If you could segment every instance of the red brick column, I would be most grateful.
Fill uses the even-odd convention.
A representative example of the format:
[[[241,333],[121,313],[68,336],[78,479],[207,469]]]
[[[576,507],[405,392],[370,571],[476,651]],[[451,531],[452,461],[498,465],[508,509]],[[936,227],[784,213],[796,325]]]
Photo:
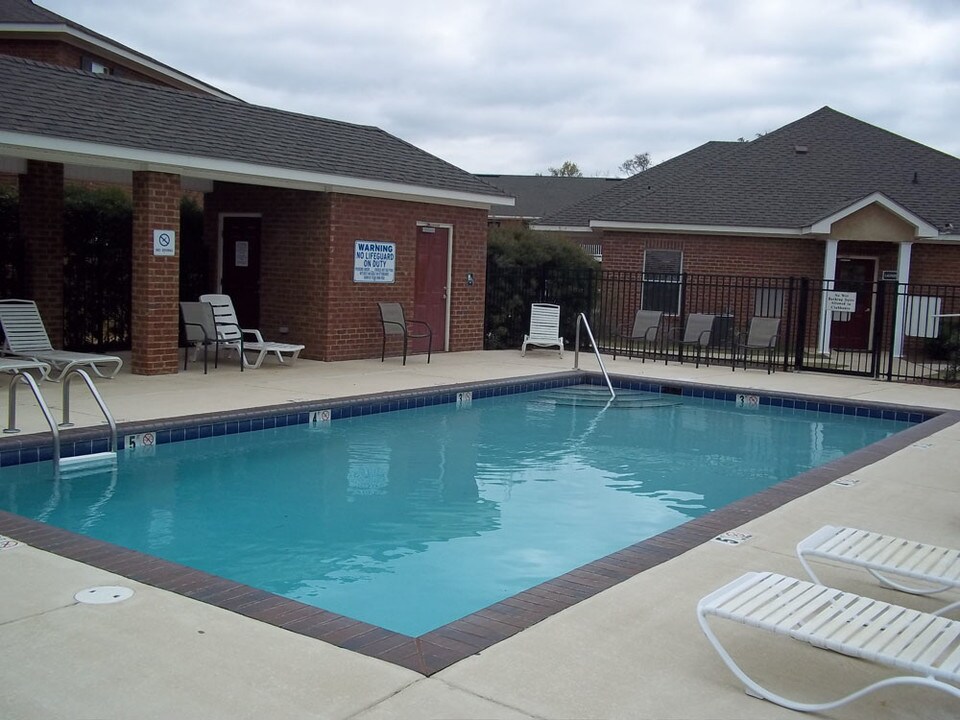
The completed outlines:
[[[24,281],[26,298],[36,301],[52,344],[56,348],[62,348],[63,336],[64,271],[65,249],[63,234],[64,194],[63,165],[30,160],[27,174],[19,176],[20,230],[24,243],[25,260]]]
[[[146,375],[172,374],[178,372],[178,359],[180,214],[179,210],[181,194],[180,176],[154,172],[133,172],[132,324],[132,373]],[[154,230],[176,230],[176,254],[172,256],[154,255]]]

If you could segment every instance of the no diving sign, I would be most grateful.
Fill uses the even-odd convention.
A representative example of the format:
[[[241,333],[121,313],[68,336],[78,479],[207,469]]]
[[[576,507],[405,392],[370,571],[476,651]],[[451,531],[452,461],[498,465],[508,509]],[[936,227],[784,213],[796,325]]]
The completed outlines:
[[[153,254],[156,256],[174,256],[176,252],[175,243],[175,236],[176,234],[174,230],[153,230],[154,248]]]

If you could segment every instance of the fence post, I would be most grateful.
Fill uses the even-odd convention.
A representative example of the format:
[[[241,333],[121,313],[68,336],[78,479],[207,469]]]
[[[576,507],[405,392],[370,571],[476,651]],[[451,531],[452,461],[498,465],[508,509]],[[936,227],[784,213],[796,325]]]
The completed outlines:
[[[794,370],[801,370],[803,366],[805,351],[809,305],[808,301],[810,289],[810,283],[807,277],[800,278],[799,299],[797,305],[797,317],[796,334],[794,340],[795,345]]]
[[[889,383],[893,378],[894,353],[896,345],[896,339],[899,328],[897,327],[898,315],[895,309],[899,303],[899,292],[900,284],[897,282],[880,282],[883,289],[882,295],[887,296],[887,290],[885,289],[889,287],[892,295],[894,310],[890,315],[887,353],[888,357],[886,372],[886,379]]]

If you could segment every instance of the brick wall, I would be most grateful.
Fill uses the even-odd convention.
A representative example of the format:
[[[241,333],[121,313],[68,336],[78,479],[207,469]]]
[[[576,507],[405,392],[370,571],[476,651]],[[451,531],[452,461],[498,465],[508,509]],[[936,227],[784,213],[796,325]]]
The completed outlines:
[[[180,225],[180,176],[153,172],[133,172],[133,199],[132,302],[131,322],[132,328],[132,373],[147,375],[170,374],[178,372],[179,292],[179,236],[176,245],[177,253],[173,256],[154,256],[153,230],[158,229],[178,229]]]
[[[331,194],[219,183],[206,198],[205,234],[211,251],[212,277],[217,277],[217,236],[220,213],[259,213],[261,217],[262,264],[260,294],[261,330],[267,339],[305,344],[303,357],[329,361],[380,356],[381,328],[376,302],[399,300],[409,311],[413,308],[417,221],[453,225],[450,350],[482,349],[485,281],[486,211],[339,194]],[[379,240],[397,243],[396,282],[390,285],[353,283],[355,240]],[[474,286],[466,286],[466,273],[474,273]],[[288,327],[289,333],[280,337],[279,327]]]
[[[605,270],[643,271],[644,249],[673,249],[683,251],[683,272],[694,274],[738,275],[761,277],[795,277],[822,278],[825,242],[819,239],[742,237],[738,236],[705,236],[645,233],[605,233],[603,237],[603,266]],[[912,250],[911,279],[915,283],[930,284],[960,285],[960,247],[915,243]],[[885,270],[896,270],[898,263],[898,244],[888,242],[839,241],[838,256],[877,257],[879,279]]]
[[[418,221],[439,225],[453,224],[453,242],[451,266],[449,349],[455,351],[483,349],[483,339],[487,215],[483,210],[335,194],[330,196],[330,234],[327,297],[328,315],[333,319],[326,333],[326,360],[338,360],[380,356],[382,335],[376,302],[381,301],[398,301],[411,313],[414,301],[415,259]],[[353,283],[354,242],[361,239],[397,242],[396,282],[390,285]],[[466,273],[474,273],[475,283],[467,286]]]
[[[912,246],[911,255],[911,280],[915,283],[949,285],[960,285],[960,247],[920,244],[916,243]]]
[[[797,239],[761,238],[741,236],[705,236],[646,233],[605,233],[603,237],[603,267],[607,270],[643,271],[645,249],[673,249],[683,252],[683,271],[693,274],[744,275],[753,276],[799,276],[818,277],[822,275],[824,245],[822,241]]]
[[[28,172],[19,177],[20,228],[24,246],[24,283],[28,298],[36,301],[52,345],[61,349],[63,340],[64,262],[63,220],[64,206],[64,191],[63,168],[62,164],[34,161],[28,161]]]

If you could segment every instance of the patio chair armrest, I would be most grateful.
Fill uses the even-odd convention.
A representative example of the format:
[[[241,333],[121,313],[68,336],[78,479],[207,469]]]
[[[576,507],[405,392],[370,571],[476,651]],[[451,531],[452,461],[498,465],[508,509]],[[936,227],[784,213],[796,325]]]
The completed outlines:
[[[255,342],[260,343],[264,342],[263,338],[259,329],[241,329],[241,334],[249,334],[253,336]]]
[[[210,339],[203,324],[200,323],[189,322],[185,320],[183,322],[184,327],[195,327],[199,328],[204,339],[204,344],[209,343]]]
[[[407,324],[410,325],[415,324],[424,326],[432,336],[432,330],[429,325],[429,324],[424,321],[412,320],[406,320]]]

